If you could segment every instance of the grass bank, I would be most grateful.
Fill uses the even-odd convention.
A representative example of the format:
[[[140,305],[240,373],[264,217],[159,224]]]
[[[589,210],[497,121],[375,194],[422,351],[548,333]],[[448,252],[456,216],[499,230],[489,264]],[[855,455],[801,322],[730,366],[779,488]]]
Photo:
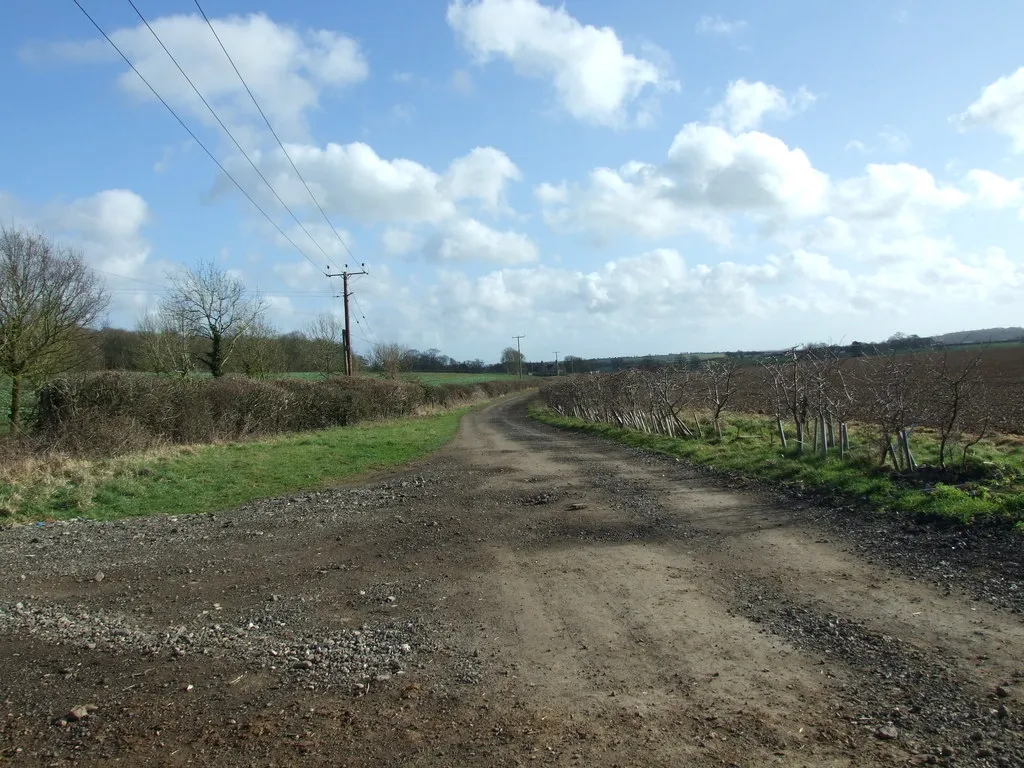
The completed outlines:
[[[547,424],[605,437],[624,444],[681,459],[714,469],[770,481],[788,489],[811,491],[828,501],[867,504],[880,510],[915,514],[936,522],[958,524],[991,523],[1024,532],[1024,449],[1018,439],[1000,438],[977,445],[967,469],[958,476],[942,476],[924,470],[914,475],[900,475],[879,467],[877,457],[868,435],[851,430],[851,452],[842,460],[837,455],[801,454],[771,442],[774,422],[754,416],[728,416],[723,439],[703,440],[666,437],[563,416],[535,401],[530,410],[532,417]],[[927,433],[915,436],[915,455],[924,464],[935,461],[937,444]]]
[[[80,517],[105,520],[138,515],[202,513],[229,509],[257,499],[331,486],[368,472],[400,465],[427,456],[454,438],[462,416],[473,408],[466,407],[437,415],[350,426],[248,442],[174,447],[132,456],[93,460],[27,457],[0,469],[0,515],[17,522]]]

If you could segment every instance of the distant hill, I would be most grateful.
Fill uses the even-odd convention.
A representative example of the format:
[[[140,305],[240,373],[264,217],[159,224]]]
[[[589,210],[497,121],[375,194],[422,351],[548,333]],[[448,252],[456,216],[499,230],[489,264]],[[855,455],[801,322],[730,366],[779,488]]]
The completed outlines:
[[[1024,339],[1024,327],[1002,327],[1000,328],[993,328],[949,333],[932,337],[934,343],[942,345],[951,345],[1016,341]]]

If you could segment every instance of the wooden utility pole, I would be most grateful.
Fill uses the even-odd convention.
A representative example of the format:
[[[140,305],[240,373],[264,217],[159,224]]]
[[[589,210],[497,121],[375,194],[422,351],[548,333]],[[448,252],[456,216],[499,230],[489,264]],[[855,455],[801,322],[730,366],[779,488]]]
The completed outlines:
[[[368,274],[365,269],[365,263],[362,263],[360,271],[348,271],[348,264],[344,265],[345,269],[339,273],[326,273],[326,277],[342,277],[343,281],[344,326],[345,376],[354,376],[354,370],[350,326],[349,298],[351,294],[349,290],[349,278],[356,275],[363,275]]]
[[[524,335],[514,337],[517,341],[518,365],[519,377],[520,382],[522,379],[523,357],[522,357],[520,340],[526,336]]]
[[[555,366],[554,370],[555,372],[555,376],[559,376],[558,359],[559,351],[555,351],[554,353],[555,357]]]

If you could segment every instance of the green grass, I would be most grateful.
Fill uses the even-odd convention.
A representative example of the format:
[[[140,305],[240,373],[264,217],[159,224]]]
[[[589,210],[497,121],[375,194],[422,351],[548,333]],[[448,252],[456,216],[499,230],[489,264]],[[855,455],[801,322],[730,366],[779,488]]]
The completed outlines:
[[[867,436],[851,429],[852,449],[843,460],[834,452],[827,457],[809,453],[799,454],[792,448],[782,449],[774,437],[774,423],[761,417],[728,416],[722,440],[702,440],[655,435],[561,416],[537,403],[530,407],[533,418],[552,425],[597,435],[631,446],[723,470],[825,493],[833,499],[867,503],[879,509],[911,513],[928,518],[967,525],[982,520],[1013,525],[1024,532],[1024,450],[1018,441],[980,443],[972,453],[969,464],[971,479],[954,485],[938,482],[931,486],[907,481],[878,466],[877,455]],[[926,434],[917,434],[912,444],[919,463],[936,463],[938,443]]]
[[[226,510],[257,499],[335,485],[367,472],[397,466],[427,456],[455,437],[461,417],[469,407],[439,415],[327,430],[260,441],[170,449],[162,453],[94,461],[68,461],[56,466],[40,466],[0,483],[0,510],[18,522],[81,517],[103,520],[142,515],[199,513]]]
[[[403,379],[419,381],[430,385],[449,384],[470,384],[490,381],[513,380],[518,376],[502,373],[456,373],[408,372],[401,375]],[[315,372],[289,372],[274,375],[273,378],[285,378],[317,381],[323,378],[322,374]],[[382,374],[371,372],[362,372],[358,375],[364,376],[381,377]]]
[[[425,373],[412,372],[402,375],[406,379],[419,381],[423,383],[432,385],[449,384],[471,384],[492,381],[499,381],[514,380],[518,378],[516,375],[499,373]]]

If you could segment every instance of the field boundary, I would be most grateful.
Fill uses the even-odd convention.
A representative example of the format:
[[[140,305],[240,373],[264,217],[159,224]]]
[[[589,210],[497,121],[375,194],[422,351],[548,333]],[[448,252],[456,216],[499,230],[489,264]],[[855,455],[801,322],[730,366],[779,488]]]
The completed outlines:
[[[1024,535],[1024,509],[1019,508],[1020,493],[1011,492],[1002,500],[997,490],[968,491],[938,482],[928,486],[905,484],[899,475],[835,457],[826,458],[810,453],[801,455],[781,451],[777,446],[766,452],[763,446],[739,438],[703,441],[691,438],[670,437],[561,415],[538,400],[533,400],[528,407],[529,416],[537,421],[557,428],[590,434],[650,453],[675,458],[702,472],[734,483],[738,481],[778,491],[799,500],[887,515],[898,515],[941,527],[972,528],[985,527]],[[729,424],[748,424],[750,419],[733,414]],[[999,507],[1000,501],[1009,502],[1007,511]]]
[[[345,485],[378,473],[402,471],[436,453],[457,436],[464,415],[524,393],[518,392],[425,415],[413,415],[321,430],[265,436],[261,438],[194,445],[179,445],[115,458],[87,459],[53,457],[22,469],[27,481],[0,480],[0,525],[80,519],[105,520],[157,514],[198,514],[224,511],[263,499],[322,490]]]

